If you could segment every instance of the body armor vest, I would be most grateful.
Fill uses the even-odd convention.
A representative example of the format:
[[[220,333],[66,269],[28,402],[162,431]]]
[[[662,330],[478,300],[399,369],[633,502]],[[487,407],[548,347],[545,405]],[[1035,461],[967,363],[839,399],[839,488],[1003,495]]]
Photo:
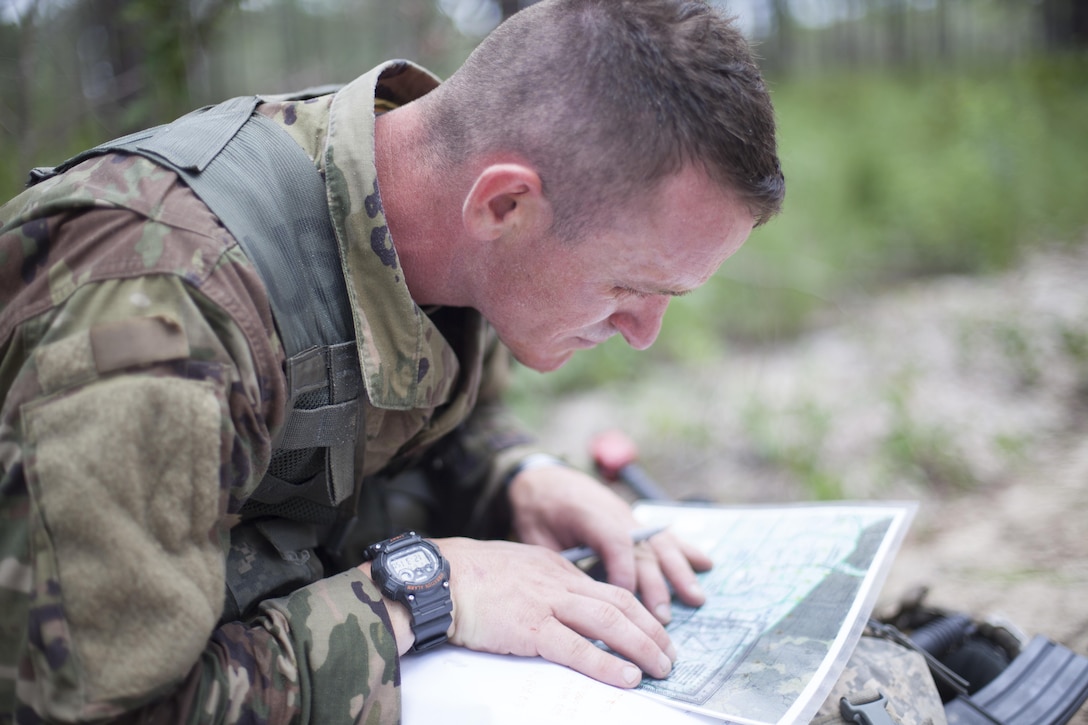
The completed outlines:
[[[33,169],[28,184],[32,185],[63,172],[94,156],[110,153],[135,153],[176,172],[228,229],[254,265],[267,290],[276,326],[285,349],[288,401],[284,424],[274,439],[270,468],[242,510],[243,523],[232,530],[232,548],[227,561],[227,604],[223,620],[241,616],[262,598],[284,593],[321,577],[324,568],[313,554],[320,542],[334,557],[352,524],[354,505],[340,506],[356,492],[355,441],[363,427],[364,393],[354,331],[336,237],[329,218],[324,181],[311,159],[283,129],[255,111],[260,97],[239,97],[188,114],[173,122],[113,140],[82,153],[55,167]],[[335,90],[324,88],[276,99],[301,100]]]

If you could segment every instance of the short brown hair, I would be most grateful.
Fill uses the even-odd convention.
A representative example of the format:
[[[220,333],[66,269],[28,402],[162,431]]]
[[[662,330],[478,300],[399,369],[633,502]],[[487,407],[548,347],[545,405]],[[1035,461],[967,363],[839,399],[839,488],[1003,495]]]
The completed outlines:
[[[556,233],[563,238],[577,238],[606,205],[629,202],[687,164],[700,164],[713,180],[740,196],[760,224],[779,211],[784,194],[784,181],[776,151],[774,114],[769,95],[746,40],[731,21],[700,0],[544,0],[512,16],[485,39],[459,70],[436,91],[427,131],[441,156],[453,163],[499,151],[518,152],[537,167],[556,212]]]

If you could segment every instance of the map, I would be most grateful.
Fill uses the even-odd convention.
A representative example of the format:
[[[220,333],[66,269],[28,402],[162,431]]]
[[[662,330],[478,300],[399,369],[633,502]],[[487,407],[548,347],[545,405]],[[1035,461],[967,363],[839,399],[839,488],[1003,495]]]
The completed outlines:
[[[914,511],[914,504],[838,504],[785,507],[718,507],[641,504],[635,514],[646,525],[669,524],[672,532],[704,549],[714,560],[715,568],[699,577],[708,594],[707,604],[696,610],[674,602],[672,622],[667,628],[680,656],[666,680],[645,679],[639,689],[684,705],[691,710],[741,723],[807,722],[821,704],[853,648]]]
[[[645,526],[665,525],[712,556],[715,568],[700,576],[709,601],[696,610],[674,602],[669,634],[679,653],[672,673],[664,680],[645,679],[636,690],[620,690],[545,660],[474,652],[457,647],[445,647],[401,659],[402,722],[408,725],[436,722],[470,722],[474,725],[555,725],[596,725],[652,722],[656,725],[690,725],[728,722],[738,725],[791,725],[810,722],[839,676],[860,635],[915,510],[915,503],[839,503],[732,507],[640,503],[635,514]]]

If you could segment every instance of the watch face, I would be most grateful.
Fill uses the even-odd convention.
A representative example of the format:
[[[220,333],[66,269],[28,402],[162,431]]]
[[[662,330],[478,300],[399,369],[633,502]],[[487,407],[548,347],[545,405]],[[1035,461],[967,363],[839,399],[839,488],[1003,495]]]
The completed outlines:
[[[432,579],[439,572],[439,563],[437,557],[429,548],[417,545],[396,553],[388,558],[387,567],[394,578],[405,584],[422,584]]]

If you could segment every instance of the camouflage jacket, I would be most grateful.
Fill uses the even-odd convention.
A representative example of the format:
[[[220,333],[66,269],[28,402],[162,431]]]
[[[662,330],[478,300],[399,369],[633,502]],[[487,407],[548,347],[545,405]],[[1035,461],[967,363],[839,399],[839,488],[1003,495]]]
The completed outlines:
[[[174,174],[139,157],[112,155],[93,158],[0,206],[0,722],[80,721],[113,717],[125,722],[390,723],[399,721],[399,663],[385,608],[375,585],[352,567],[261,603],[257,615],[221,624],[226,558],[238,513],[268,467],[272,437],[285,416],[283,357],[263,283],[230,234]],[[420,310],[409,294],[384,220],[373,161],[374,109],[411,101],[438,83],[422,69],[398,62],[385,64],[334,93],[301,103],[270,98],[258,110],[278,122],[310,154],[325,180],[355,321],[367,398],[364,465],[367,475],[412,464],[438,441],[456,464],[447,482],[453,496],[468,500],[458,525],[468,534],[482,532],[501,493],[502,474],[532,447],[498,402],[506,358],[485,321],[474,310]]]

